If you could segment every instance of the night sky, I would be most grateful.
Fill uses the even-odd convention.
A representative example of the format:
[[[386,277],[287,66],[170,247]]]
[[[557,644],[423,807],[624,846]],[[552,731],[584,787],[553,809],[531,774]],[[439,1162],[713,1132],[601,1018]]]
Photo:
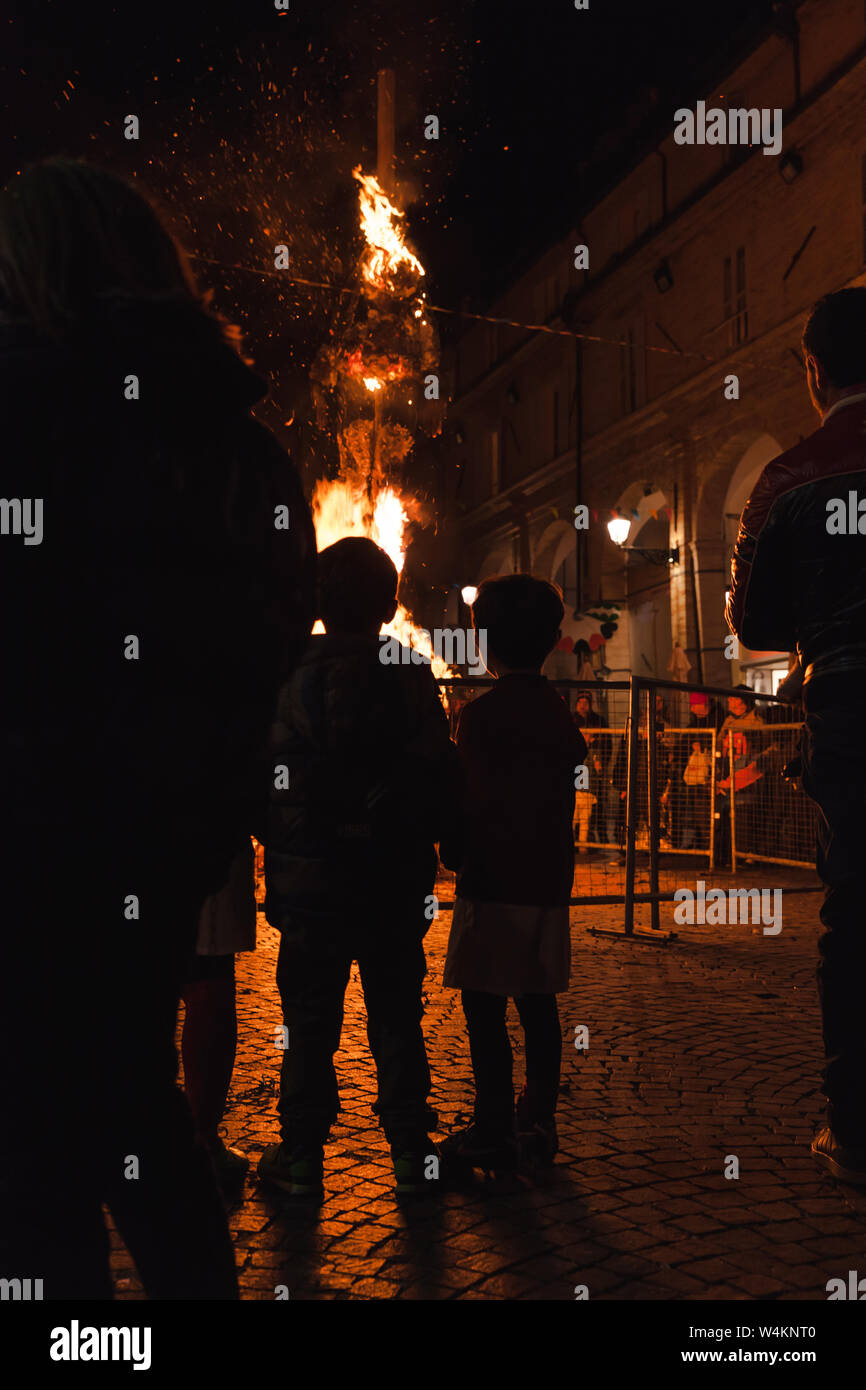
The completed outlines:
[[[498,286],[573,222],[582,204],[679,105],[690,104],[773,8],[767,0],[730,0],[722,6],[683,0],[659,4],[592,0],[589,12],[575,12],[572,0],[527,4],[450,0],[430,6],[398,0],[292,0],[288,15],[277,14],[271,0],[200,4],[182,0],[121,6],[92,0],[22,0],[3,6],[1,175],[4,179],[24,162],[58,153],[86,158],[143,180],[192,254],[201,282],[213,289],[218,307],[244,329],[247,349],[273,381],[267,421],[279,429],[285,417],[303,408],[308,366],[330,323],[336,296],[234,267],[268,267],[273,243],[289,243],[294,274],[316,281],[347,283],[359,248],[353,165],[376,168],[376,69],[388,65],[396,68],[398,173],[412,241],[426,266],[428,294],[433,303],[480,310]],[[140,141],[123,139],[123,117],[132,112],[141,118]],[[423,119],[434,112],[442,124],[438,142],[423,139]],[[442,334],[453,333],[460,320],[441,318]]]

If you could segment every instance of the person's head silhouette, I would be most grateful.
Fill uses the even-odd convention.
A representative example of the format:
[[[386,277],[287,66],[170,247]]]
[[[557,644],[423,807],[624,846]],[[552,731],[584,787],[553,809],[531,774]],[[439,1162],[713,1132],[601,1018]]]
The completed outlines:
[[[326,548],[318,555],[318,599],[317,616],[321,618],[327,632],[371,636],[377,635],[382,625],[393,620],[397,606],[398,572],[390,557],[370,539],[362,537],[346,537]]]
[[[824,296],[813,307],[804,326],[802,341],[809,392],[813,404],[822,417],[839,398],[859,385],[866,393],[866,287],[855,287],[841,290]]]

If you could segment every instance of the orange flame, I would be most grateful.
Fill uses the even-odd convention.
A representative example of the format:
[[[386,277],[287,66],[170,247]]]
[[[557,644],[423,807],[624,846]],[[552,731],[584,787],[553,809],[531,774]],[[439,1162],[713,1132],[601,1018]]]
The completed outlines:
[[[405,557],[405,527],[408,519],[403,501],[392,487],[381,487],[371,508],[363,484],[344,479],[318,481],[314,492],[312,506],[318,549],[321,550],[347,536],[367,536],[390,555],[399,575],[403,569]],[[393,620],[382,629],[384,634],[394,637],[404,645],[415,648],[432,661],[433,674],[441,679],[452,673],[446,662],[433,652],[428,634],[413,623],[407,609],[401,603]],[[318,621],[313,632],[321,633],[324,629]]]
[[[348,474],[336,480],[319,480],[314,491],[312,508],[319,551],[347,536],[368,536],[390,556],[399,574],[404,567],[407,512],[399,493],[391,486],[380,484],[380,475],[373,471],[377,489],[371,498],[367,482],[356,467],[348,466],[342,459]],[[375,177],[364,175],[359,165],[352,173],[360,185],[359,200],[361,225],[367,245],[361,265],[362,278],[378,291],[391,291],[401,270],[404,287],[407,278],[425,276],[424,268],[405,244],[399,224],[404,214],[394,207]],[[382,629],[383,633],[421,652],[431,663],[434,674],[441,678],[452,673],[444,660],[433,653],[429,635],[414,624],[406,608],[401,603],[392,622]],[[386,385],[381,376],[365,375],[360,352],[354,353],[349,362],[351,376],[360,376],[367,390],[374,395]],[[389,380],[402,374],[393,366],[384,375]],[[314,632],[323,632],[322,624],[317,621]],[[416,318],[423,310],[415,309]]]
[[[359,197],[361,227],[368,244],[362,266],[362,275],[367,282],[378,289],[388,288],[396,272],[403,266],[417,277],[426,275],[423,266],[405,244],[398,222],[405,215],[391,203],[375,176],[363,174],[359,165],[353,171],[353,177],[362,185]]]

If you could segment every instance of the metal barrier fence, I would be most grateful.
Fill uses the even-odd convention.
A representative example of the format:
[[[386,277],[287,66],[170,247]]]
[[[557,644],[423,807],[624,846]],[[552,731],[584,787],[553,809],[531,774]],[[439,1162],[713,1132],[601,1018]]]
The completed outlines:
[[[659,902],[669,900],[688,858],[700,872],[737,870],[738,864],[760,862],[805,869],[814,869],[816,809],[792,773],[801,729],[790,703],[751,691],[634,677],[630,681],[590,684],[569,679],[551,682],[577,717],[587,742],[586,772],[575,794],[574,830],[576,861],[572,905],[624,905],[624,934],[633,935],[635,903],[650,903],[653,930],[659,931]],[[454,735],[462,706],[495,683],[490,679],[439,681]],[[443,886],[454,878],[443,872]]]
[[[625,935],[634,936],[635,905],[650,904],[652,929],[660,940],[659,903],[671,900],[688,863],[700,874],[736,869],[745,861],[813,870],[817,811],[790,767],[796,758],[801,724],[792,721],[793,706],[775,698],[743,690],[633,677],[628,681],[589,684],[575,680],[551,681],[580,723],[587,743],[584,785],[576,790],[574,819],[575,869],[571,905],[623,906]],[[494,685],[494,679],[444,679],[439,682],[453,737],[462,707]],[[441,894],[454,886],[454,875],[442,869],[437,887],[440,910],[450,910],[454,902]],[[257,846],[256,895],[261,906],[264,896],[262,850]],[[699,716],[689,697],[704,696],[707,713]],[[735,715],[727,705],[733,698],[746,706],[745,714]],[[653,738],[649,735],[652,708]]]

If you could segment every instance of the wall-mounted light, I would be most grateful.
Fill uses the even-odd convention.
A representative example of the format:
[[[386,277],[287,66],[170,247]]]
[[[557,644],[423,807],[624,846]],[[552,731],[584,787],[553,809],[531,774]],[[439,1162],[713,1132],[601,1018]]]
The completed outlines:
[[[679,562],[679,552],[678,547],[663,549],[655,549],[636,546],[629,546],[625,545],[632,523],[626,518],[617,516],[613,518],[606,524],[611,540],[621,549],[629,553],[637,553],[644,559],[651,563],[662,565],[672,565]]]
[[[654,281],[657,289],[659,293],[664,294],[673,288],[674,281],[670,267],[666,259],[658,266],[653,275]]]
[[[631,525],[630,520],[624,517],[616,516],[607,523],[607,527],[610,537],[614,544],[620,547],[624,547],[630,531]]]
[[[463,601],[467,606],[471,607],[474,603],[477,597],[478,589],[474,586],[468,585],[461,588],[461,597]]]
[[[465,433],[462,427],[459,426],[454,429],[454,437],[457,444],[462,446],[465,442]]]
[[[794,182],[802,172],[804,165],[802,156],[794,149],[785,153],[780,160],[778,166],[780,176],[785,183],[790,184]]]

